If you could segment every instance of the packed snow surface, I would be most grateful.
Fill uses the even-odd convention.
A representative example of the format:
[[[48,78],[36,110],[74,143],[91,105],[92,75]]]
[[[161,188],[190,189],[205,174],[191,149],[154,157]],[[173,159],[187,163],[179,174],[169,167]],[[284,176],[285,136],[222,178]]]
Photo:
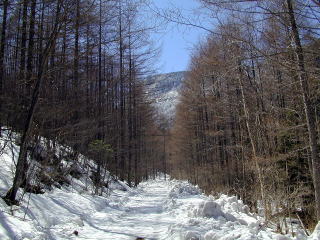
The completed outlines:
[[[136,188],[131,189],[120,183],[111,185],[111,189],[108,195],[100,196],[92,195],[90,191],[86,190],[83,180],[74,179],[69,187],[56,188],[43,194],[25,194],[20,206],[8,207],[0,198],[0,239],[23,239],[48,240],[59,239],[134,240],[140,237],[144,239],[183,240],[254,240],[258,239],[283,240],[293,239],[306,240],[320,240],[320,226],[318,226],[312,236],[307,237],[301,232],[294,238],[277,234],[265,227],[259,217],[249,212],[248,207],[235,197],[222,195],[218,198],[204,195],[199,188],[185,181],[169,180],[161,177],[143,182]],[[10,153],[5,153],[0,156],[2,166],[0,170],[0,194],[3,195],[7,190],[12,182],[12,173],[13,165]]]

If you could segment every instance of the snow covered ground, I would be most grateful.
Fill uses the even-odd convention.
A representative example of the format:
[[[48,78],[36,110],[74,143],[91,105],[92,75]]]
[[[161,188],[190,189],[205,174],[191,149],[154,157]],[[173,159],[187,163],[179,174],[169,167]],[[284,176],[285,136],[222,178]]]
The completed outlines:
[[[249,213],[248,207],[235,197],[223,195],[217,199],[213,197],[202,194],[199,188],[184,181],[168,180],[161,177],[142,183],[135,189],[125,188],[123,184],[114,182],[108,195],[96,196],[85,190],[85,184],[83,180],[72,179],[72,185],[68,187],[56,188],[43,194],[36,195],[27,193],[24,197],[21,205],[10,208],[0,198],[0,239],[31,239],[39,240],[46,239],[59,239],[134,240],[140,237],[144,239],[183,240],[254,240],[258,239],[277,240],[297,239],[302,240],[320,240],[320,225],[312,236],[306,238],[301,231],[298,237],[292,238],[274,233],[261,225],[261,219],[253,214]],[[3,195],[9,187],[12,181],[12,151],[7,151],[0,156],[1,165],[0,174],[0,194]]]

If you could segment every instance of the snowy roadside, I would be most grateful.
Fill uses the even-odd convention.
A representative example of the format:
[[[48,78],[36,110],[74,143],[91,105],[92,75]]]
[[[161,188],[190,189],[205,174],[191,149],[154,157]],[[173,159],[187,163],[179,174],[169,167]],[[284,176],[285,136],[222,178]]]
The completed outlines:
[[[271,229],[261,227],[261,222],[258,217],[250,213],[248,207],[235,197],[230,197],[223,195],[216,199],[211,196],[206,196],[196,187],[184,181],[170,180],[166,181],[162,178],[147,181],[142,183],[135,189],[124,189],[124,186],[114,182],[108,196],[95,196],[86,190],[85,180],[72,178],[72,183],[69,187],[56,188],[43,194],[25,194],[21,206],[11,209],[0,198],[0,239],[32,239],[39,240],[46,239],[50,240],[57,239],[86,239],[135,240],[138,236],[145,239],[174,240],[253,240],[257,239],[278,240],[294,239],[299,240],[320,240],[320,225],[312,236],[307,237],[301,232],[295,237],[285,236],[274,233]],[[0,171],[0,192],[2,196],[12,183],[12,152],[8,151],[1,155],[0,160],[2,164]]]

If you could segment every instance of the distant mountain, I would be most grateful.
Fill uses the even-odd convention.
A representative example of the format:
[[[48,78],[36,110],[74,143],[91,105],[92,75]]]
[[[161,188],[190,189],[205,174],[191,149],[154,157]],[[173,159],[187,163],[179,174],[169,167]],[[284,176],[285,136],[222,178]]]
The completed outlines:
[[[155,75],[151,76],[146,79],[148,90],[148,92],[152,100],[154,100],[156,108],[158,109],[160,113],[164,114],[168,119],[171,125],[174,117],[176,105],[178,101],[179,90],[180,90],[182,83],[185,78],[187,71],[182,71],[180,72],[175,72]]]

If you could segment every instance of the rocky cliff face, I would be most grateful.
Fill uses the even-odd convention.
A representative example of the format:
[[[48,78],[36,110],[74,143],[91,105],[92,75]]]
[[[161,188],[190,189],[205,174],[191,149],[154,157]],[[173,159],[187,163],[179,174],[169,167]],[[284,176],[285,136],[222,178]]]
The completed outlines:
[[[164,74],[160,74],[148,77],[146,80],[147,81],[148,91],[149,94],[160,114],[164,115],[169,121],[170,126],[172,123],[174,118],[176,105],[178,101],[179,91],[181,87],[182,83],[185,78],[186,72],[182,71],[180,72],[175,72]]]

